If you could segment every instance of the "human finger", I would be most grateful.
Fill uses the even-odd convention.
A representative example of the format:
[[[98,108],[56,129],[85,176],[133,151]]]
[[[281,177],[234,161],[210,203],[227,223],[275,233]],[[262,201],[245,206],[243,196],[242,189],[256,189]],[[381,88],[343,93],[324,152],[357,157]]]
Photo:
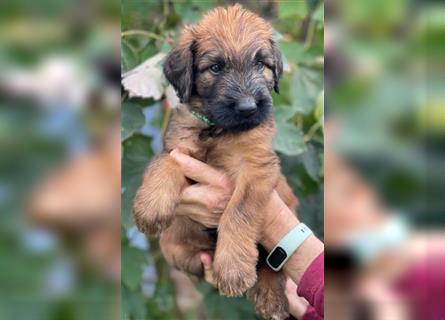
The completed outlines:
[[[208,228],[216,228],[219,222],[220,216],[211,212],[203,206],[199,204],[192,204],[180,203],[176,208],[175,213],[179,215],[186,216],[192,220],[201,224]]]
[[[205,280],[212,285],[216,287],[216,282],[214,278],[213,271],[213,265],[211,256],[207,253],[201,253],[201,256],[200,256],[202,264],[203,264]]]
[[[225,201],[226,195],[223,191],[216,188],[212,188],[205,185],[198,184],[187,187],[183,191],[181,197],[181,201],[185,203],[197,203],[201,204],[213,212],[218,211],[218,209],[222,209],[221,206],[225,207],[225,202],[224,204],[220,203]]]
[[[174,149],[170,152],[170,156],[172,156],[180,166],[185,176],[195,181],[203,184],[218,185],[222,183],[226,183],[227,178],[224,174],[215,169],[201,161],[200,161],[180,152],[178,149]]]
[[[287,277],[285,293],[289,303],[289,311],[291,315],[298,319],[302,318],[306,311],[308,307],[308,304],[307,300],[297,295],[297,286],[293,280]]]

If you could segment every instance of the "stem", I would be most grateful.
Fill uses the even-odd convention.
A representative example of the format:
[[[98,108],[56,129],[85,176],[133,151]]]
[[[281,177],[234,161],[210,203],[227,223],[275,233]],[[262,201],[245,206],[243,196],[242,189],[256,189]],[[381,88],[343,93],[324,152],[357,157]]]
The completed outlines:
[[[169,14],[169,7],[168,0],[164,0],[163,3],[163,11],[164,17],[167,17]]]
[[[171,114],[171,106],[168,105],[167,100],[166,98],[165,98],[162,104],[165,111],[164,116],[163,122],[162,125],[162,132],[164,133],[166,129],[169,122],[169,121]]]
[[[296,124],[299,129],[303,130],[303,117],[302,115],[298,115],[296,119]]]
[[[121,33],[121,37],[134,36],[144,36],[150,38],[152,38],[160,41],[164,41],[164,37],[161,36],[152,32],[147,31],[143,30],[128,30]]]
[[[309,129],[307,133],[304,137],[304,141],[307,142],[311,140],[315,134],[317,130],[321,127],[321,124],[318,120],[317,122],[313,124],[311,128]]]
[[[315,32],[316,22],[314,18],[312,17],[311,16],[310,20],[306,37],[304,45],[304,47],[306,50],[310,48],[312,44]]]
[[[121,105],[123,103],[126,98],[128,98],[128,93],[126,90],[123,95],[121,97]]]

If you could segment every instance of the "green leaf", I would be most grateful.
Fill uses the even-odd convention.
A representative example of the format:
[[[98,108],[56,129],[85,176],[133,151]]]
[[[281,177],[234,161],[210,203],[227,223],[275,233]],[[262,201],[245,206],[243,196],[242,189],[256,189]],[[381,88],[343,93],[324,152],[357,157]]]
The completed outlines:
[[[126,40],[122,40],[121,43],[121,67],[122,73],[126,72],[134,67],[138,64],[138,58],[136,52]]]
[[[324,130],[324,91],[323,89],[320,93],[320,94],[316,101],[316,106],[314,111],[314,115],[317,120],[321,125],[321,129]]]
[[[318,98],[323,88],[323,82],[322,75],[320,72],[303,67],[299,67],[296,71],[294,75],[294,81],[291,94],[292,94],[293,105],[297,107],[299,111],[306,115],[310,113],[314,108]]]
[[[295,41],[279,41],[279,47],[282,53],[289,63],[294,63],[294,65],[297,63],[308,63],[313,61],[315,57],[311,52],[306,50],[303,43]]]
[[[148,254],[145,252],[135,248],[128,246],[122,251],[122,281],[128,288],[132,290],[136,290],[140,285],[142,277],[142,269],[143,265],[147,263]]]
[[[204,303],[207,308],[207,313],[208,319],[213,319],[224,320],[228,319],[233,320],[256,319],[260,319],[255,313],[252,303],[244,297],[230,298],[219,295],[218,291],[214,288],[205,292],[204,299]]]
[[[120,288],[122,288],[122,299],[121,318],[122,320],[139,319],[146,319],[147,312],[145,306],[145,299],[140,291],[134,291],[130,290],[124,285]],[[124,274],[125,272],[121,273]]]
[[[157,304],[157,305],[161,311],[169,311],[173,308],[175,301],[174,303],[175,291],[173,285],[173,283],[169,281],[165,281],[162,283],[162,287],[160,284],[156,287],[155,296],[155,300]]]
[[[140,61],[144,61],[157,54],[158,52],[154,42],[153,41],[149,41],[145,47],[139,52],[140,60]]]
[[[305,153],[301,155],[301,160],[304,166],[307,173],[314,181],[318,181],[320,176],[320,171],[321,163],[319,155],[320,152],[316,152],[318,151],[311,145],[310,145]]]
[[[307,14],[308,10],[306,0],[294,0],[290,1],[288,0],[284,0],[280,2],[279,9],[279,15],[280,19],[285,19],[290,17],[301,18],[305,17]]]
[[[122,177],[122,223],[125,228],[128,228],[133,225],[132,210],[132,205],[134,196],[142,180],[143,173],[149,161],[153,155],[150,138],[139,134],[136,134],[126,140],[123,144],[123,154]]]
[[[136,104],[129,102],[123,102],[121,110],[121,131],[122,129],[121,139],[124,140],[128,138],[132,135],[144,125],[145,119],[144,115],[140,106]]]
[[[274,115],[277,122],[280,123],[284,122],[292,118],[295,114],[297,110],[295,107],[291,106],[279,106],[281,107],[276,107],[274,110]]]
[[[291,123],[282,121],[283,122],[277,122],[277,130],[274,142],[274,149],[277,151],[287,155],[296,155],[300,154],[306,150],[303,132],[297,128]]]
[[[216,4],[214,1],[209,1],[195,0],[191,0],[192,6],[195,7],[200,8],[198,9],[202,12],[206,12],[214,8]]]
[[[321,3],[320,4],[317,8],[313,14],[313,19],[317,21],[317,22],[324,23],[324,5],[325,4]]]
[[[278,94],[275,92],[272,93],[274,106],[278,106],[291,105],[292,103],[291,96],[290,98],[290,93],[291,79],[289,74],[285,74],[279,82],[280,94]]]

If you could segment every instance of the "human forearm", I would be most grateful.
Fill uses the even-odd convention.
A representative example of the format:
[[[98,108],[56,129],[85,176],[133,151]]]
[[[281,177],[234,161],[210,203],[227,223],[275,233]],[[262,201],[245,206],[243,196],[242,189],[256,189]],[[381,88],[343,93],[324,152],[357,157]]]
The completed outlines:
[[[299,223],[299,221],[296,216],[284,203],[276,192],[274,192],[265,210],[265,223],[260,241],[267,251],[272,250],[279,241],[291,230]],[[320,255],[324,248],[322,242],[312,235],[302,243],[289,259],[284,266],[284,271],[292,280],[298,284],[305,271],[316,257]]]

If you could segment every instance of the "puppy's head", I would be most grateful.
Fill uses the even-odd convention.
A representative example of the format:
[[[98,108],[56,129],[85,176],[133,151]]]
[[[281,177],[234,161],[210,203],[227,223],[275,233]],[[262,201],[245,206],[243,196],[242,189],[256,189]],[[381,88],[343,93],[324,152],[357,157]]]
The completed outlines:
[[[217,8],[209,12],[198,25],[188,26],[183,32],[179,46],[170,52],[164,64],[164,73],[177,92],[181,102],[189,104],[192,108],[205,114],[219,126],[228,130],[237,131],[248,130],[264,122],[271,113],[272,103],[271,92],[274,88],[278,93],[278,81],[282,72],[282,64],[281,55],[272,39],[272,29],[269,23],[253,13],[243,9],[238,5],[225,8]]]

